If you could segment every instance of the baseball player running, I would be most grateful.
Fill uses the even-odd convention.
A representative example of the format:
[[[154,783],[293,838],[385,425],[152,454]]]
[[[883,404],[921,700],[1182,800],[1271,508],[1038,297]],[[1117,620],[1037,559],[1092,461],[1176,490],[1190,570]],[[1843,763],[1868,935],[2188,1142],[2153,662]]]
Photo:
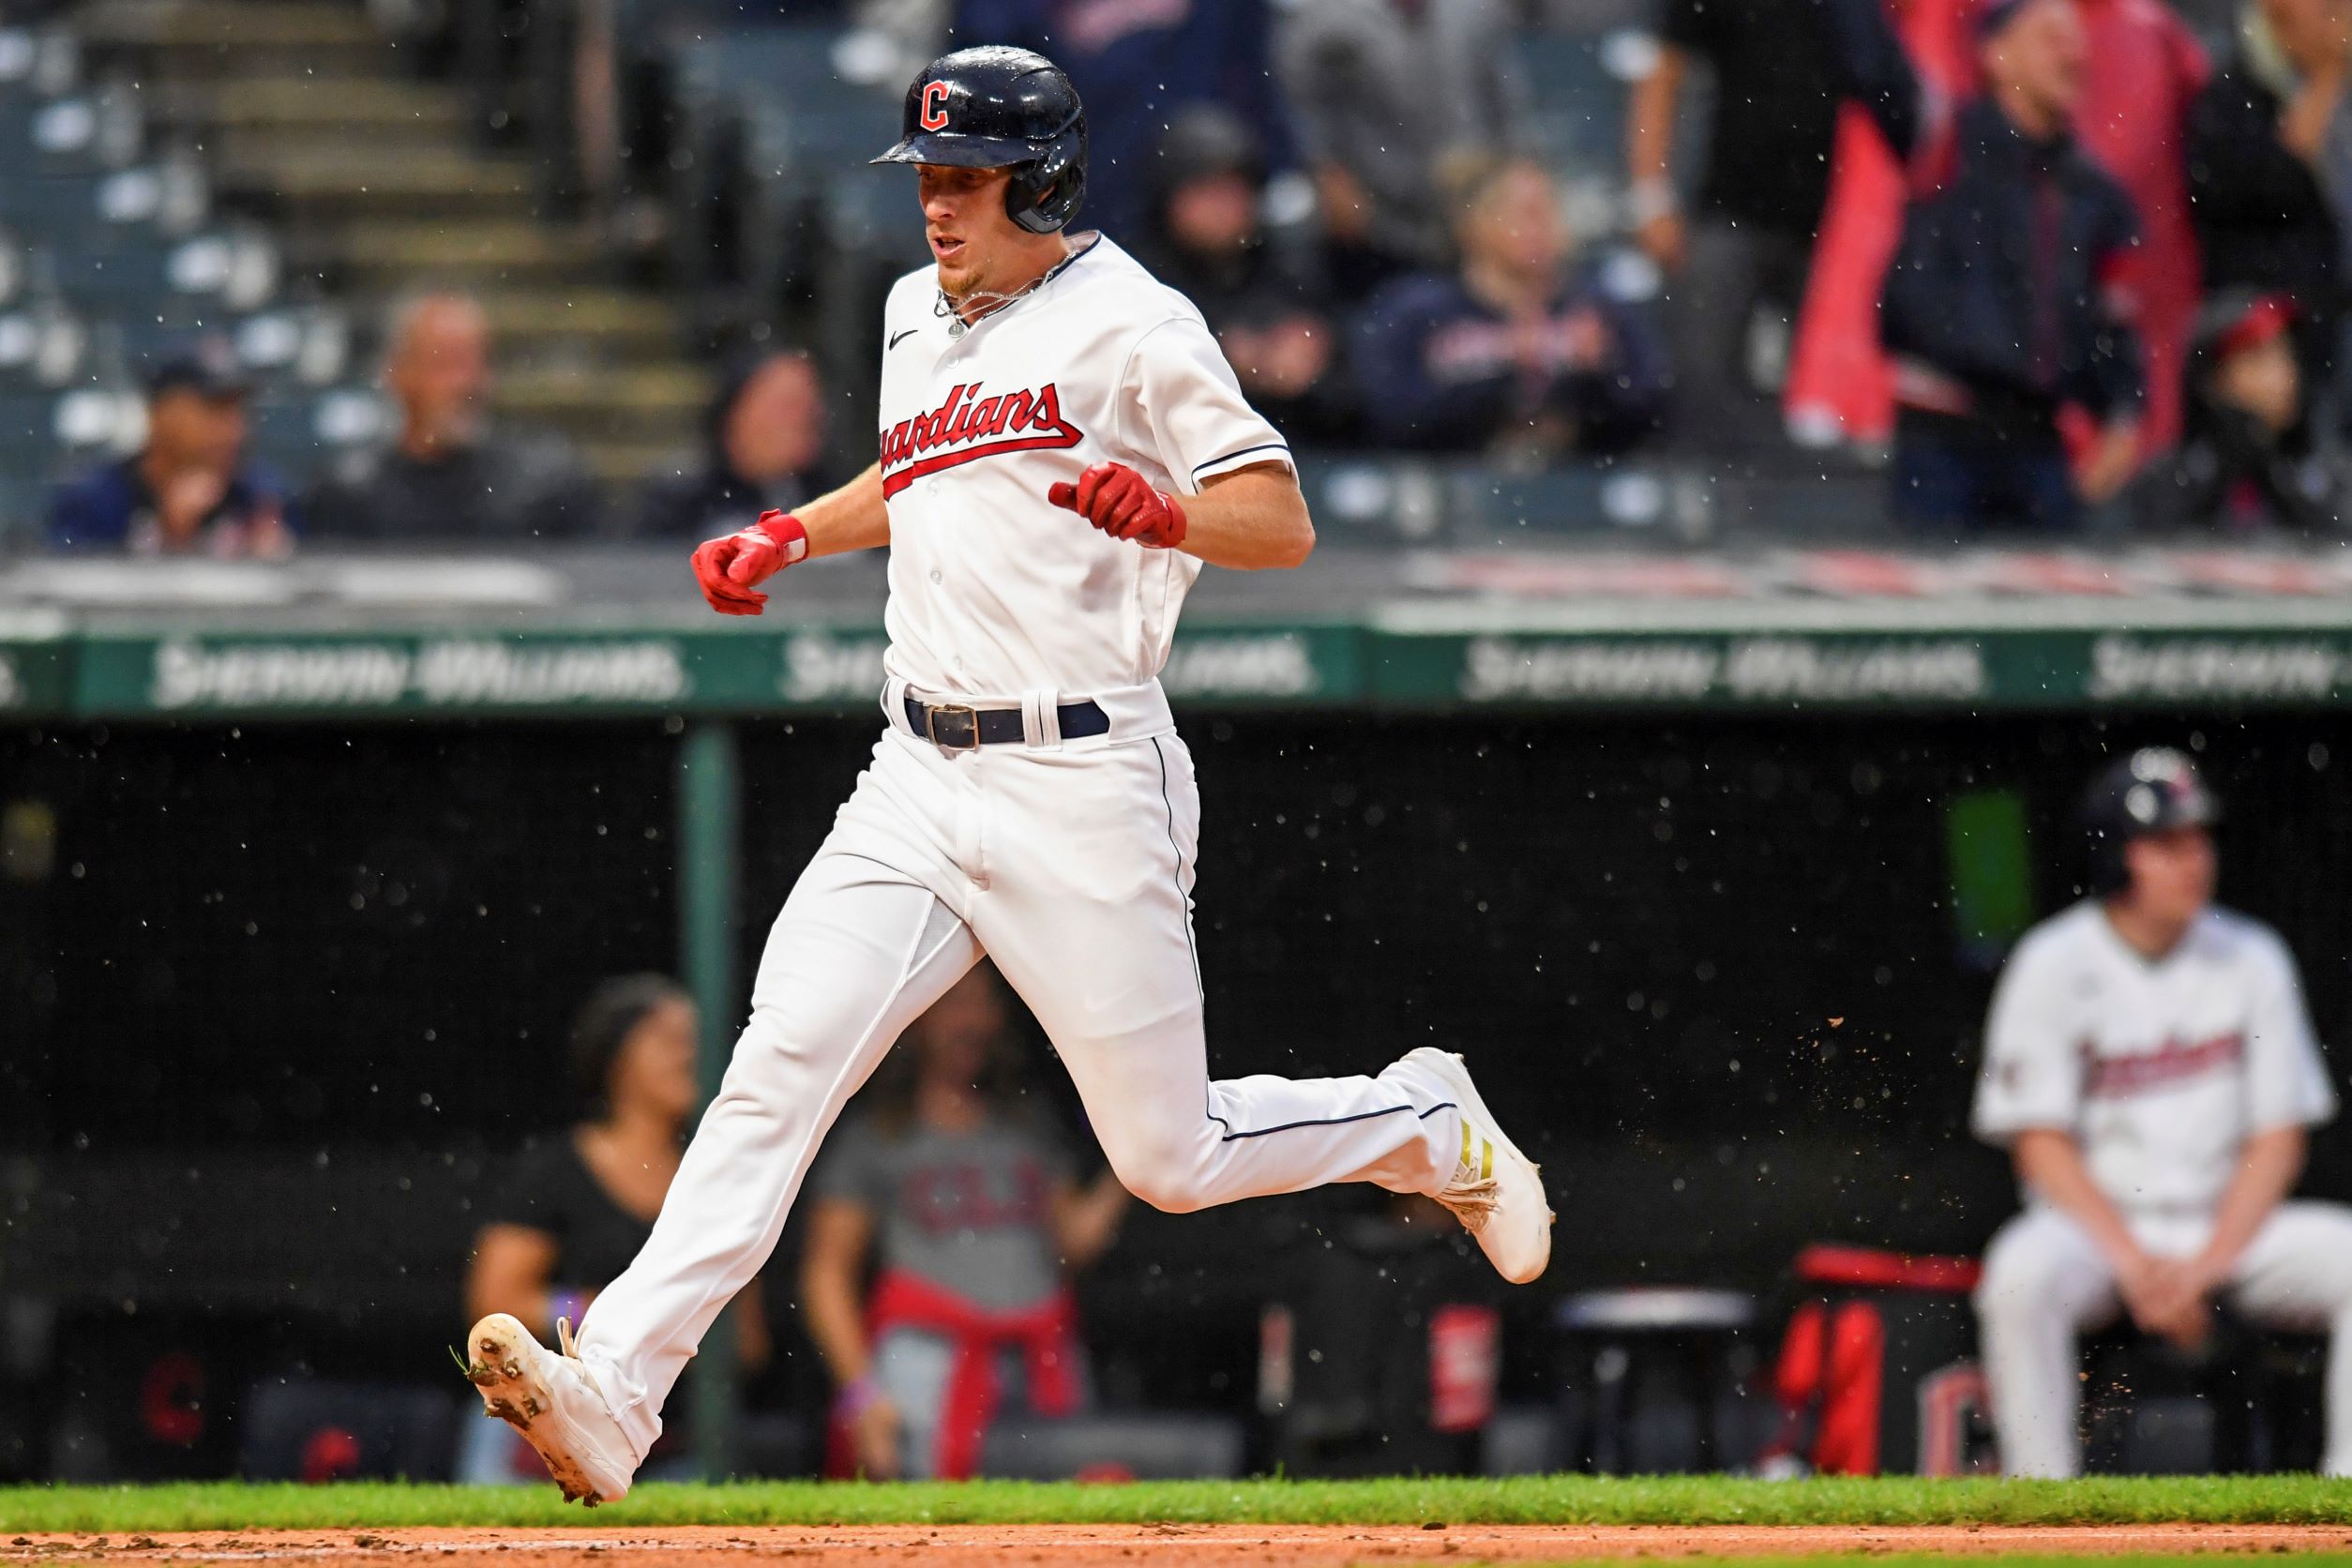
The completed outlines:
[[[753,986],[751,1016],[642,1251],[552,1352],[510,1316],[486,1317],[470,1334],[468,1373],[491,1411],[522,1429],[571,1500],[618,1500],[660,1429],[660,1407],[718,1311],[767,1259],[822,1138],[903,1028],[987,953],[1047,1029],[1117,1177],[1142,1199],[1172,1213],[1351,1180],[1434,1197],[1461,1219],[1505,1278],[1532,1281],[1548,1262],[1551,1217],[1536,1168],[1500,1130],[1456,1056],[1423,1047],[1372,1078],[1209,1079],[1190,912],[1199,815],[1192,762],[1157,681],[1183,600],[1204,563],[1243,569],[1298,566],[1314,535],[1283,437],[1248,406],[1199,311],[1101,234],[1068,233],[1086,183],[1086,124],[1067,77],[1039,54],[988,46],[943,55],[916,77],[904,100],[904,138],[875,161],[914,165],[933,264],[897,281],[883,309],[880,461],[838,491],[698,549],[693,569],[714,610],[757,615],[764,579],[808,557],[889,546],[886,733],[775,924]]]
[[[2183,753],[2153,747],[2119,760],[2094,781],[2086,803],[2094,895],[2027,933],[2009,961],[1993,1001],[1972,1123],[1977,1135],[2012,1150],[2028,1205],[1993,1238],[1975,1302],[2004,1469],[2013,1475],[2064,1477],[2079,1470],[2077,1334],[2127,1310],[2141,1329],[2194,1348],[2209,1330],[2211,1298],[2225,1293],[2240,1312],[2266,1324],[2331,1332],[2335,1341],[2327,1385],[2328,1473],[2352,1472],[2352,1208],[2284,1199],[2303,1167],[2307,1127],[2331,1118],[2336,1105],[2307,1016],[2293,958],[2279,937],[2260,923],[2213,905],[2215,803]]]

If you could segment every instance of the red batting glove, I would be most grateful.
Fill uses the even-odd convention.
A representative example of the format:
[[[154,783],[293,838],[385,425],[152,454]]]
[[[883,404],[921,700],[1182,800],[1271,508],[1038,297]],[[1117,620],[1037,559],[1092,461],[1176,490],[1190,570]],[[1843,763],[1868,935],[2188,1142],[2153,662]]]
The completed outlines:
[[[1086,468],[1076,484],[1057,483],[1048,488],[1048,498],[1052,505],[1073,510],[1113,538],[1133,541],[1148,549],[1173,549],[1182,543],[1188,530],[1184,513],[1175,497],[1154,490],[1137,471],[1119,463],[1104,462]]]
[[[754,524],[736,533],[704,542],[693,552],[692,565],[696,580],[711,607],[724,615],[760,615],[768,596],[752,589],[759,583],[807,556],[808,548],[806,528],[795,517],[777,510],[765,511]]]

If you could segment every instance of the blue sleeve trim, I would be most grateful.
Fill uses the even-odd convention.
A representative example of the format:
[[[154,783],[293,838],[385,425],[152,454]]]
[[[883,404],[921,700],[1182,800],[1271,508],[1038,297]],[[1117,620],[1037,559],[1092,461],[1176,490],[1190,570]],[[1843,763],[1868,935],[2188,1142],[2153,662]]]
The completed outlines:
[[[1279,452],[1289,457],[1289,449],[1285,443],[1274,443],[1246,447],[1195,466],[1191,474],[1197,477],[1203,470],[1218,466],[1257,452]]]

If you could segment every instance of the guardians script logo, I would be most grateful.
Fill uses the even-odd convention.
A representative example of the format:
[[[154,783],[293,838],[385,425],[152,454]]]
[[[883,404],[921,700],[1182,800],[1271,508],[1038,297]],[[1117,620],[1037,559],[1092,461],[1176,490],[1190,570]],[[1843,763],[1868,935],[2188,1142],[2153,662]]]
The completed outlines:
[[[893,497],[919,478],[982,458],[1015,452],[1074,447],[1083,434],[1062,416],[1057,384],[1049,382],[1039,389],[979,398],[981,383],[955,385],[941,407],[899,423],[882,433],[881,453],[884,498]]]

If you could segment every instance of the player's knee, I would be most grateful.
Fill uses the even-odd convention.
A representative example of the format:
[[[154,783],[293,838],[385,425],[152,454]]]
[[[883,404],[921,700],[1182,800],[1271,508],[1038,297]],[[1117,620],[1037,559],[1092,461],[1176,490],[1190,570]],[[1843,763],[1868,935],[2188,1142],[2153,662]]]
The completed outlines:
[[[1105,1139],[1105,1152],[1119,1181],[1135,1198],[1155,1209],[1171,1214],[1191,1213],[1202,1208],[1199,1154],[1192,1139],[1153,1130]]]
[[[2062,1287],[2062,1270],[2045,1249],[2017,1244],[2015,1238],[2005,1235],[1997,1239],[1984,1257],[1982,1277],[1973,1297],[1978,1315],[1989,1327],[2017,1321],[2046,1319]]]

